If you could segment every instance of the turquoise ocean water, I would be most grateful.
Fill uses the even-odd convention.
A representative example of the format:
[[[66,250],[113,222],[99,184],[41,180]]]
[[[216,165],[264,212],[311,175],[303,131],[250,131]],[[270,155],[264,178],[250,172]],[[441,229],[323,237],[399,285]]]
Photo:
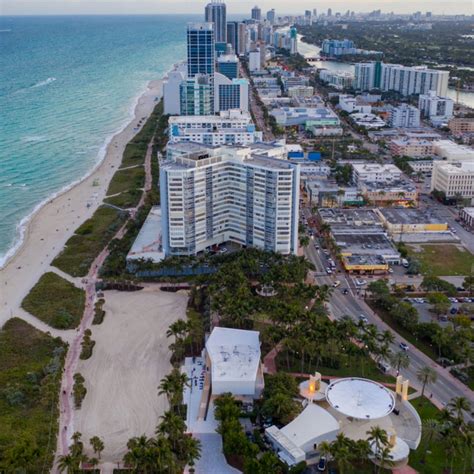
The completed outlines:
[[[185,58],[186,22],[199,20],[201,16],[159,15],[153,16],[12,17],[0,17],[0,264],[20,241],[25,220],[39,204],[83,176],[102,158],[107,140],[128,122],[135,102],[150,80],[161,78],[175,63]]]

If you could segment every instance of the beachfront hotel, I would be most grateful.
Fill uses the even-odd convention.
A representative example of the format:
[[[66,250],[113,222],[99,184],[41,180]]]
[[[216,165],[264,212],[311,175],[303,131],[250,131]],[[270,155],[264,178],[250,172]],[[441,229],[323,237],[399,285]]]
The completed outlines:
[[[169,122],[169,143],[188,142],[200,143],[207,145],[246,145],[262,141],[262,132],[256,130],[249,113],[236,109],[220,112],[219,115],[195,116],[182,116],[170,117]]]
[[[298,238],[299,166],[283,159],[273,158],[251,147],[235,146],[231,147],[225,146],[215,147],[190,143],[168,144],[168,157],[160,163],[160,187],[163,229],[163,249],[166,255],[194,255],[210,247],[227,242],[288,254],[297,252]]]

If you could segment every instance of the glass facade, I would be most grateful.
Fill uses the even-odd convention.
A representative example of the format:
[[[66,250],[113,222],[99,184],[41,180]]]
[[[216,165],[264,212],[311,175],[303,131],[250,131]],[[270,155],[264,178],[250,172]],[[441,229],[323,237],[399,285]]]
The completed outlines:
[[[219,84],[219,110],[223,111],[231,109],[240,109],[240,85],[236,84]]]

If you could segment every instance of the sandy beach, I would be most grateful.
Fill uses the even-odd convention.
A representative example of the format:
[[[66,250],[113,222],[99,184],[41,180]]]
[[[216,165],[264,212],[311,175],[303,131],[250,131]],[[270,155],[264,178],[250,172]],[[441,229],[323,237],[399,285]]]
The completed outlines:
[[[137,132],[137,124],[143,117],[148,117],[162,94],[162,80],[150,81],[147,89],[139,98],[134,111],[134,117],[127,126],[113,137],[107,147],[104,159],[87,178],[47,203],[33,216],[28,225],[23,243],[16,253],[0,271],[0,329],[10,317],[18,315],[21,302],[44,272],[51,270],[50,263],[59,252],[78,226],[92,215],[103,200],[109,183],[114,173],[120,165],[125,146]]]
[[[162,378],[171,371],[169,345],[171,341],[166,338],[166,331],[170,324],[180,318],[185,318],[188,296],[186,291],[172,292],[163,292],[157,288],[147,288],[137,292],[106,291],[105,296],[106,317],[101,325],[92,327],[92,339],[96,341],[92,357],[78,363],[77,370],[84,376],[87,393],[81,408],[74,412],[74,430],[82,433],[87,455],[93,455],[87,441],[96,434],[104,440],[105,449],[102,455],[102,462],[120,462],[125,454],[127,441],[132,437],[144,434],[152,436],[161,416],[167,408],[166,396],[158,396],[157,388]]]

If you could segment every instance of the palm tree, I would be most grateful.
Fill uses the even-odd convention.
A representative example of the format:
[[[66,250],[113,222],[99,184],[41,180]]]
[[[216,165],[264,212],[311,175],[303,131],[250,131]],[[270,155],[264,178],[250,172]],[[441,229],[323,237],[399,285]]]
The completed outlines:
[[[69,454],[65,455],[59,456],[58,461],[58,468],[60,472],[64,472],[65,471],[69,474],[73,473],[79,469],[79,466],[80,462],[76,457],[71,454]]]
[[[464,397],[456,397],[451,400],[448,404],[448,408],[450,411],[455,413],[458,420],[461,421],[463,420],[463,411],[469,412],[471,408],[471,405],[469,401]]]
[[[317,447],[321,457],[322,455],[328,459],[329,459],[332,453],[332,448],[330,443],[326,441],[322,441]]]
[[[427,366],[420,368],[417,372],[417,376],[418,380],[422,383],[422,387],[421,398],[423,398],[424,394],[425,387],[432,384],[436,382],[437,378],[437,374],[436,373],[431,367]]]
[[[157,438],[151,441],[152,447],[151,454],[152,452],[153,466],[153,472],[174,473],[177,471],[177,467],[175,458],[169,442],[166,438],[162,436],[158,436]]]
[[[103,440],[97,436],[93,436],[89,441],[95,455],[96,453],[97,455],[100,461],[101,453],[104,449],[105,448]]]
[[[385,448],[389,443],[387,432],[378,426],[373,426],[370,430],[366,432],[368,436],[369,443],[374,443],[375,447],[375,455],[377,456],[381,449]]]
[[[422,437],[424,441],[424,446],[422,460],[424,463],[426,460],[426,455],[431,442],[440,439],[441,425],[439,421],[435,419],[427,419],[423,421]]]
[[[378,471],[379,473],[381,468],[389,468],[393,466],[394,465],[393,458],[391,454],[391,450],[389,446],[385,446],[380,450],[376,456],[376,459],[379,465],[377,469],[377,473]]]
[[[150,452],[152,447],[153,441],[152,439],[148,439],[144,434],[143,436],[131,438],[127,443],[127,452],[124,456],[123,460],[126,464],[131,466],[135,470],[139,472],[147,473],[150,466]]]
[[[156,430],[156,435],[166,435],[170,441],[174,450],[176,450],[177,445],[182,437],[186,427],[185,423],[181,416],[176,414],[171,411],[167,411],[164,415],[161,416],[161,422]]]
[[[392,353],[390,357],[390,361],[396,369],[398,374],[402,368],[408,368],[408,367],[410,363],[410,359],[408,355],[405,351],[398,351],[400,352]]]
[[[336,440],[331,443],[331,454],[334,460],[336,461],[338,468],[340,474],[343,474],[346,468],[350,466],[351,454],[351,440],[345,437],[343,433],[339,433],[336,438]]]
[[[187,436],[186,438],[185,460],[189,466],[193,467],[196,460],[200,459],[201,455],[201,443],[198,439],[191,437]]]

